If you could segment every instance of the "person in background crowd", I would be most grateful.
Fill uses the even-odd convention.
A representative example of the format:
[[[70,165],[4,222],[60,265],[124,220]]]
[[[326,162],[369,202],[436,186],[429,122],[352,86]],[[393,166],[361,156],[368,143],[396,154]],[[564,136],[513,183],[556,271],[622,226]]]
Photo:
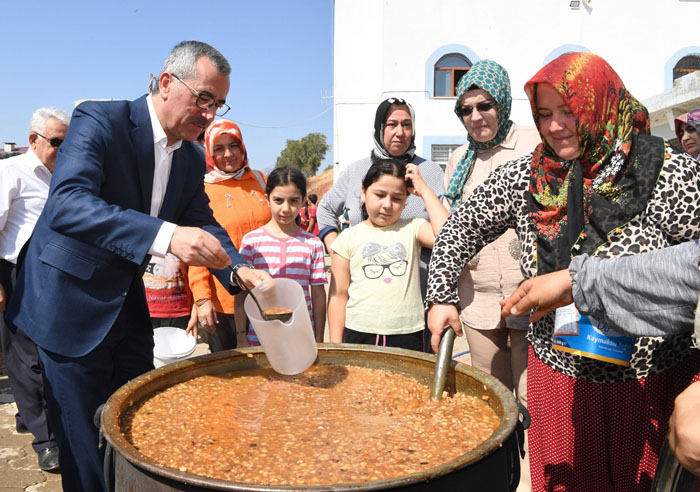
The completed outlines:
[[[674,120],[675,132],[679,142],[685,151],[697,160],[700,160],[700,108],[683,114]]]
[[[496,377],[515,393],[522,404],[527,406],[527,363],[528,343],[526,338],[528,323],[527,317],[501,317],[499,301],[513,292],[523,279],[519,263],[521,247],[514,229],[508,229],[504,234],[481,250],[467,265],[460,275],[458,289],[460,301],[460,320],[468,341],[473,366]],[[452,210],[458,208],[489,175],[492,171],[509,161],[530,153],[540,141],[538,131],[533,127],[519,127],[510,120],[511,102],[511,87],[507,70],[497,63],[489,60],[481,60],[473,65],[458,84],[454,111],[468,133],[468,143],[458,148],[451,154],[445,173],[445,203]],[[521,462],[521,483],[518,490],[522,492],[529,489],[528,457]]]
[[[700,237],[700,218],[694,208],[700,199],[700,164],[658,138],[649,136],[649,113],[626,89],[616,72],[601,57],[588,53],[568,53],[547,64],[525,86],[542,140],[533,153],[498,168],[447,220],[434,244],[427,300],[429,325],[436,346],[446,325],[461,333],[458,312],[457,278],[466,264],[484,246],[513,226],[521,242],[521,267],[526,278],[568,268],[572,255],[615,257],[649,251]],[[675,396],[700,374],[700,357],[687,333],[666,337],[662,343],[646,337],[631,340],[627,360],[607,359],[564,350],[553,331],[568,324],[568,310],[544,316],[529,327],[528,409],[533,417],[528,436],[533,490],[598,491],[602,492],[649,491]],[[592,350],[602,350],[608,344],[601,344]]]
[[[244,235],[268,222],[270,218],[270,208],[265,198],[265,187],[266,179],[263,173],[250,169],[246,149],[240,129],[233,121],[220,119],[216,121],[207,129],[205,137],[205,152],[207,171],[204,177],[204,187],[216,220],[224,227],[235,247],[239,248]],[[234,314],[237,309],[243,309],[206,268],[192,265],[189,270],[189,281],[195,304],[193,311],[199,324],[208,332],[206,336],[211,352],[247,346],[246,333],[237,333]],[[196,324],[191,320],[190,331]]]
[[[65,138],[70,120],[69,114],[54,108],[39,108],[32,114],[28,138],[30,147],[26,154],[11,157],[0,165],[0,314],[5,310],[5,304],[12,295],[17,270],[21,265],[22,252],[45,205],[58,150]],[[30,432],[34,435],[32,446],[38,457],[38,465],[42,470],[49,471],[59,468],[59,452],[55,436],[48,419],[42,369],[35,343],[19,328],[10,323],[6,323],[0,315],[0,334],[3,358],[18,411],[16,417],[16,430],[21,433]]]
[[[57,437],[63,488],[66,492],[97,492],[106,490],[103,462],[98,450],[98,430],[93,422],[98,408],[119,386],[153,368],[153,335],[142,279],[150,255],[173,254],[185,263],[212,267],[223,284],[230,284],[233,277],[239,278],[251,288],[259,281],[273,281],[266,273],[252,269],[238,253],[222,227],[213,218],[203,186],[204,158],[193,141],[212,121],[216,112],[224,113],[229,84],[230,65],[218,51],[203,42],[185,41],[174,47],[164,64],[156,92],[132,101],[85,101],[75,109],[67,135],[56,160],[49,196],[30,241],[24,265],[19,271],[15,291],[23,295],[11,297],[5,318],[20,328],[36,343],[43,368],[50,423]],[[234,294],[239,287],[230,285]]]
[[[275,169],[271,172],[265,190],[271,213],[271,219],[264,225],[250,232],[243,237],[240,248],[241,255],[251,264],[266,271],[274,278],[288,278],[300,284],[303,290],[316,341],[323,342],[326,318],[326,297],[325,286],[327,282],[323,246],[318,237],[302,229],[296,222],[306,194],[306,179],[301,171],[296,168],[284,166]],[[240,332],[245,330],[247,322],[244,309],[236,310],[237,326]],[[251,345],[261,345],[251,326],[249,337]],[[236,296],[243,304],[246,294],[241,293]]]
[[[166,327],[175,327],[186,329],[190,320],[192,308],[192,298],[187,279],[188,267],[175,256],[169,254],[162,258],[152,255],[143,277],[144,287],[151,320],[153,328]]]
[[[300,212],[301,220],[300,226],[306,231],[318,236],[319,232],[319,228],[317,220],[317,209],[316,205],[318,200],[317,195],[313,194],[309,194],[305,203]]]
[[[443,195],[443,172],[440,166],[415,154],[415,117],[413,109],[408,102],[400,98],[391,97],[381,102],[376,110],[373,135],[374,141],[374,148],[368,157],[350,164],[320,201],[317,212],[317,217],[320,230],[319,236],[328,250],[338,234],[338,217],[347,212],[350,226],[358,224],[363,220],[361,209],[361,194],[362,182],[370,166],[379,159],[396,158],[402,162],[415,164],[424,180],[433,193],[441,199]],[[403,219],[422,218],[428,220],[428,215],[422,198],[409,194],[401,216]],[[420,283],[422,296],[426,293],[427,270],[430,259],[430,249],[422,248],[420,260]],[[425,329],[426,340],[424,345],[429,349],[428,339],[430,333]]]
[[[350,226],[350,223],[349,216],[347,208],[339,218],[338,220],[338,224],[339,232],[341,232],[346,229]]]

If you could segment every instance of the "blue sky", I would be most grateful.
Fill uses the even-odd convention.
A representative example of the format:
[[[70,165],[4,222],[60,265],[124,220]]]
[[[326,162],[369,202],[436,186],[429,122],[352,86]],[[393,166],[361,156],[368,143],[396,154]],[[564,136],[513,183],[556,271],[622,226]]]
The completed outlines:
[[[240,124],[252,168],[271,170],[287,139],[299,139],[311,132],[324,133],[332,146],[332,96],[333,36],[333,0],[236,0],[224,2],[121,0],[114,2],[90,1],[2,1],[0,39],[3,57],[0,73],[0,142],[13,141],[20,146],[27,145],[29,119],[35,108],[52,105],[71,113],[75,100],[88,98],[103,99],[134,99],[146,92],[150,73],[157,75],[168,52],[179,40],[194,39],[207,42],[223,53],[232,65],[231,86],[227,100],[232,109],[226,116]],[[321,168],[330,163],[332,154],[330,149]]]

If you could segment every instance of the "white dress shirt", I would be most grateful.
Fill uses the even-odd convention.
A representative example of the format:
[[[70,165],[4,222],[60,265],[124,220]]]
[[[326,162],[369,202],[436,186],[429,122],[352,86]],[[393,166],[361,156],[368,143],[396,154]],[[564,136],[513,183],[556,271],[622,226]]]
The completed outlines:
[[[183,140],[178,140],[173,144],[167,147],[167,137],[157,116],[153,104],[152,97],[149,93],[146,99],[154,136],[154,154],[155,166],[151,200],[150,216],[157,217],[165,195],[172,163],[173,152],[181,147]],[[149,254],[164,258],[167,253],[176,225],[169,222],[164,222],[160,229],[149,250]]]
[[[0,161],[0,258],[15,265],[20,250],[30,237],[48,197],[51,173],[33,152],[30,148],[25,154],[19,155]]]

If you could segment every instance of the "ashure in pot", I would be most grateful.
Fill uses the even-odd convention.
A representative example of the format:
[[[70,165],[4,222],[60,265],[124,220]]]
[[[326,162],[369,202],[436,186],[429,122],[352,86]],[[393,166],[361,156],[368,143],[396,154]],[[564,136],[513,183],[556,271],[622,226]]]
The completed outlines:
[[[281,486],[254,485],[202,477],[162,466],[138,451],[128,440],[122,431],[121,422],[128,408],[164,389],[199,376],[241,372],[268,366],[265,356],[259,349],[245,349],[195,358],[153,371],[130,382],[115,393],[108,402],[103,413],[102,428],[108,441],[114,449],[115,481],[116,490],[343,490],[482,490],[513,490],[518,480],[518,460],[515,434],[518,412],[514,397],[507,389],[493,378],[468,366],[457,363],[448,376],[447,390],[483,397],[500,418],[500,422],[494,434],[475,449],[452,460],[424,471],[386,480],[325,485]],[[334,366],[349,365],[383,370],[410,377],[428,388],[434,371],[434,357],[410,351],[355,345],[320,345],[317,363],[335,370]]]

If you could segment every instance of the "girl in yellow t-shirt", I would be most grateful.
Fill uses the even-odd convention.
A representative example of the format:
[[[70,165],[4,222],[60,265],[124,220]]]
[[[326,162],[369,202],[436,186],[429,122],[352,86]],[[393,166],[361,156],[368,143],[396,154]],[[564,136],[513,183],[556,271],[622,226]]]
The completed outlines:
[[[422,351],[424,320],[419,281],[419,259],[421,247],[432,248],[437,233],[448,216],[448,212],[423,180],[416,165],[404,163],[395,159],[382,159],[372,164],[362,183],[361,201],[364,221],[343,231],[331,245],[332,255],[330,294],[328,316],[331,343],[355,343],[397,347]],[[431,222],[416,218],[400,219],[409,192],[423,199]]]

